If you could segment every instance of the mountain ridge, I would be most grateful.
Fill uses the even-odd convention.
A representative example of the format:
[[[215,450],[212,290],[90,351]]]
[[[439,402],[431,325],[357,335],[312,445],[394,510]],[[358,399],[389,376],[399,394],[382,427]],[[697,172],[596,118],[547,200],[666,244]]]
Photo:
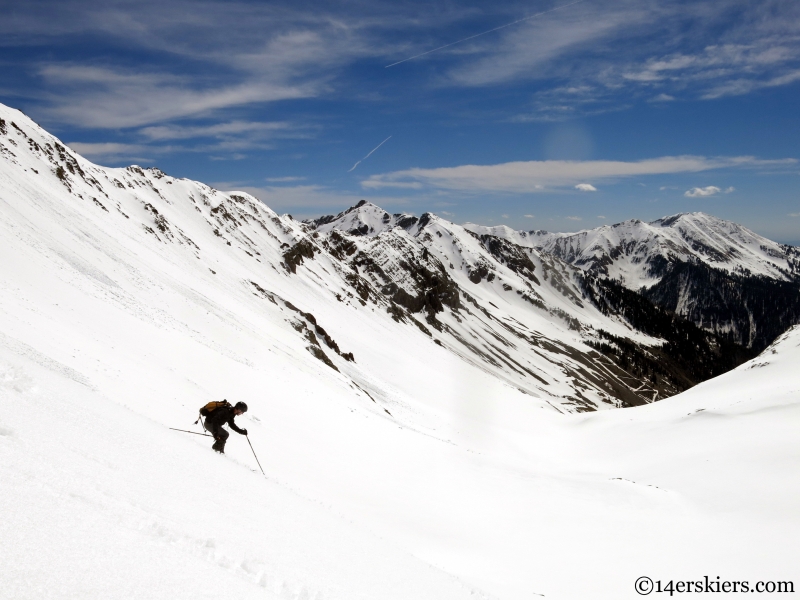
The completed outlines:
[[[519,244],[545,250],[585,270],[591,270],[621,281],[632,289],[652,286],[660,280],[665,263],[671,260],[684,261],[695,259],[712,267],[740,274],[759,275],[787,281],[800,277],[800,249],[769,240],[736,223],[701,212],[684,212],[647,222],[635,219],[572,233],[555,233],[542,230],[516,231],[504,226],[489,228],[473,224],[464,225],[470,230],[509,238]]]
[[[800,248],[773,242],[735,223],[700,212],[689,212],[660,218],[648,223],[635,219],[575,233],[553,233],[542,231],[519,232],[503,227],[490,229],[468,223],[467,228],[476,232],[489,231],[523,245],[549,252],[588,273],[618,281],[627,288],[639,292],[660,307],[728,340],[759,352],[770,344],[775,337],[800,320]]]
[[[678,321],[648,304],[635,309],[601,278],[588,279],[583,271],[558,256],[487,234],[478,234],[430,213],[393,215],[366,201],[335,215],[305,222],[277,214],[247,193],[217,191],[205,184],[170,177],[156,168],[102,168],[74,153],[20,113],[3,110],[1,188],[20,191],[5,195],[7,231],[18,231],[21,224],[50,260],[97,283],[118,302],[136,303],[143,292],[137,270],[149,272],[150,289],[168,288],[199,303],[209,294],[241,303],[241,310],[259,319],[270,318],[282,337],[292,337],[291,345],[367,396],[382,413],[395,416],[408,409],[408,400],[380,404],[377,399],[391,397],[380,377],[396,380],[398,373],[375,373],[360,363],[375,348],[355,335],[353,321],[366,319],[388,339],[423,336],[422,357],[445,353],[555,410],[583,411],[641,404],[672,395],[743,360],[712,334],[696,333],[703,369],[697,371],[665,340],[646,332],[645,322]],[[114,232],[114,239],[95,240],[81,255],[72,249],[105,231]],[[163,318],[155,308],[144,311],[154,323]],[[395,358],[400,350],[386,346],[382,351]],[[676,358],[661,362],[662,347]],[[55,239],[72,240],[53,249]],[[198,331],[205,343],[217,343]]]

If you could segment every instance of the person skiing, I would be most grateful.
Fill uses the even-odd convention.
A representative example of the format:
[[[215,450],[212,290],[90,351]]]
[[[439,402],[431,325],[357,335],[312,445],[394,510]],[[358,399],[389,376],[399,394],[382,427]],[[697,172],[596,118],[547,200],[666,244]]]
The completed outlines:
[[[247,435],[247,430],[238,427],[234,422],[234,418],[242,414],[248,410],[247,405],[243,402],[238,402],[234,407],[225,401],[209,412],[205,419],[205,429],[214,437],[215,443],[211,446],[214,450],[220,453],[224,453],[224,448],[230,433],[223,426],[227,423],[231,429],[242,435]]]

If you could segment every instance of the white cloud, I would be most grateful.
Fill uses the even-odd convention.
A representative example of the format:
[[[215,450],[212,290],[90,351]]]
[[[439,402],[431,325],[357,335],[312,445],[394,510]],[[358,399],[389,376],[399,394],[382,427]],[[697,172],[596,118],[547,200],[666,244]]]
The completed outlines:
[[[217,161],[244,160],[247,156],[247,155],[240,153],[234,153],[218,156],[211,155],[207,157],[210,159],[208,160]]]
[[[284,183],[300,181],[306,179],[306,177],[286,176],[284,177],[273,177],[265,178],[265,181],[273,183]]]
[[[535,215],[529,214],[525,214],[524,217],[527,218],[535,218]]]
[[[597,218],[603,220],[607,219],[607,217],[603,215],[598,215]]]
[[[502,214],[501,217],[505,219],[506,219],[510,218],[508,214]]]
[[[654,97],[649,100],[649,102],[670,102],[675,100],[675,97],[671,95],[665,93],[661,93]]]
[[[369,189],[376,189],[384,187],[407,189],[421,189],[424,185],[420,182],[399,181],[385,182],[375,178],[380,176],[378,176],[371,176],[369,179],[361,182],[362,187]]]
[[[577,190],[585,192],[596,192],[597,188],[590,184],[586,183],[581,183],[574,186]]]
[[[707,186],[702,188],[696,187],[686,191],[683,196],[690,197],[702,197],[711,196],[717,194],[721,192],[721,188],[714,186]]]
[[[560,160],[538,161],[521,161],[489,165],[468,165],[427,169],[416,168],[373,175],[361,182],[362,187],[366,189],[395,188],[420,188],[424,185],[435,188],[468,192],[495,192],[528,193],[545,190],[545,186],[557,187],[572,186],[587,179],[611,180],[629,177],[661,174],[692,173],[724,168],[783,167],[793,167],[798,163],[797,159],[761,160],[749,156],[725,157],[678,156],[632,161],[570,161]]]
[[[725,194],[731,193],[735,191],[735,187],[731,186],[727,188],[724,191]]]
[[[800,212],[796,212],[798,213],[789,213],[788,216],[793,217],[800,217]]]
[[[567,220],[576,221],[581,221],[582,219],[581,217],[575,216],[567,216],[566,218]]]

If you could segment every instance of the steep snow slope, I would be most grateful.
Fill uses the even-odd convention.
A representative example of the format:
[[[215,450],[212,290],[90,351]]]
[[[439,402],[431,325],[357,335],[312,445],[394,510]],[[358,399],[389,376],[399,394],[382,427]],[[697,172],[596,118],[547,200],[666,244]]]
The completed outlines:
[[[633,220],[574,233],[553,233],[542,231],[514,231],[504,227],[485,227],[469,224],[467,228],[477,233],[487,233],[508,239],[520,245],[543,249],[581,268],[601,273],[622,281],[630,288],[649,287],[661,279],[669,262],[698,260],[712,267],[739,274],[760,275],[785,281],[800,275],[800,254],[796,249],[776,243],[754,233],[741,225],[698,212],[665,217],[649,223]]]
[[[64,366],[46,362],[32,347],[17,348],[18,354],[3,348],[0,358],[0,499],[5,507],[0,532],[4,553],[3,584],[0,597],[16,600],[50,598],[270,598],[314,600],[344,598],[487,598],[484,594],[380,538],[330,509],[324,498],[308,499],[293,489],[295,483],[264,478],[255,469],[253,458],[233,460],[212,453],[205,439],[171,431],[58,372]],[[298,390],[308,414],[303,427],[322,432],[327,424],[336,423],[342,436],[349,433],[342,405],[331,411],[329,389]],[[248,424],[265,465],[275,460],[257,422]],[[183,426],[179,410],[164,408],[160,416]],[[106,363],[125,368],[125,363]]]
[[[460,598],[634,598],[633,581],[642,574],[679,578],[708,570],[725,576],[788,579],[799,558],[793,540],[797,535],[797,377],[786,368],[739,370],[727,376],[767,376],[784,387],[721,410],[724,395],[748,391],[740,380],[683,403],[682,396],[641,408],[588,415],[558,414],[573,405],[547,390],[571,392],[586,375],[571,352],[584,344],[565,316],[637,336],[622,324],[575,302],[568,265],[531,251],[532,271],[516,248],[477,238],[438,218],[365,237],[311,231],[242,194],[225,194],[151,170],[101,168],[81,159],[15,111],[2,108],[0,176],[0,500],[6,508],[0,534],[6,552],[0,598],[101,597]],[[167,426],[191,429],[197,406],[219,397],[247,401],[252,409],[241,419],[269,477],[260,477],[246,441],[233,434],[224,458],[211,453],[207,438],[167,430]],[[517,362],[528,359],[548,382],[520,394],[527,377],[484,360],[455,336],[479,349],[490,340]],[[446,304],[448,281],[458,282],[458,301],[471,309],[454,311]],[[438,300],[443,310],[412,312],[405,304]],[[400,263],[417,264],[430,273],[453,273],[437,283]],[[514,290],[538,293],[543,309]],[[379,266],[396,287],[383,292]],[[523,346],[518,333],[539,342]],[[349,267],[362,250],[365,263]]]

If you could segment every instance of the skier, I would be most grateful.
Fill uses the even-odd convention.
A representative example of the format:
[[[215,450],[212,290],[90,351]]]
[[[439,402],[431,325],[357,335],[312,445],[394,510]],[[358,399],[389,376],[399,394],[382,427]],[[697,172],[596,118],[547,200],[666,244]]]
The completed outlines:
[[[211,448],[220,453],[224,453],[224,448],[230,433],[222,426],[227,423],[233,430],[242,435],[247,435],[247,430],[239,428],[234,422],[234,418],[242,414],[248,410],[247,405],[243,402],[238,402],[235,406],[231,406],[227,401],[210,403],[201,411],[201,415],[205,416],[205,429],[214,437],[215,442]],[[214,405],[212,409],[210,405]]]

